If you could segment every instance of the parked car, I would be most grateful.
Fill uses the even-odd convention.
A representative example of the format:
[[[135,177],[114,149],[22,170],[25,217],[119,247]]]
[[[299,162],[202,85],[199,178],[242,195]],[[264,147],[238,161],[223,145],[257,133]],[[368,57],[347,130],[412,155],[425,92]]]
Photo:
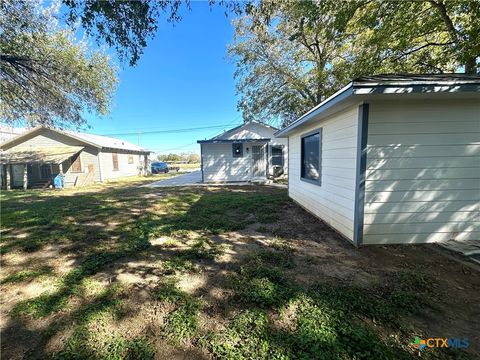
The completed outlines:
[[[167,173],[169,172],[169,168],[167,163],[163,162],[153,162],[151,165],[151,170],[152,174]]]

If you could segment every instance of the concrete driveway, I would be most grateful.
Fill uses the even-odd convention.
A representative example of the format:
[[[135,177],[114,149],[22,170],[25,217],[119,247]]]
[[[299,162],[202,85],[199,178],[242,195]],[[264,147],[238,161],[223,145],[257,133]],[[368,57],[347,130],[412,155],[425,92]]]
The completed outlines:
[[[145,185],[147,187],[160,187],[183,186],[188,186],[197,185],[201,184],[201,171],[195,171],[187,173],[181,175],[166,179],[155,182]]]

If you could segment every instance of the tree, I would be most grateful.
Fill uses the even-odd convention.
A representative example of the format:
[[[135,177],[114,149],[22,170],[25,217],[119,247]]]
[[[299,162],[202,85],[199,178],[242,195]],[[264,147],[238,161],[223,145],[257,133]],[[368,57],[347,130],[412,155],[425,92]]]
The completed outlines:
[[[191,152],[193,153],[188,153],[186,157],[186,161],[188,161],[188,163],[200,163],[201,159],[199,154],[195,153]]]
[[[66,7],[67,21],[72,27],[78,21],[88,34],[94,37],[99,44],[105,43],[109,46],[114,47],[122,60],[128,60],[131,67],[137,63],[147,44],[148,39],[153,38],[158,28],[158,22],[162,15],[166,15],[167,21],[173,23],[181,20],[180,11],[183,5],[190,10],[190,0],[134,1],[110,1],[88,0],[61,0]],[[227,12],[239,13],[246,4],[241,1],[208,0],[210,6],[218,4],[224,7]]]
[[[480,2],[475,0],[460,1],[456,0],[445,1],[441,0],[409,1],[380,1],[376,0],[360,7],[350,23],[350,31],[357,34],[354,45],[354,53],[358,62],[362,67],[371,72],[377,69],[392,71],[397,70],[415,72],[453,72],[461,70],[471,75],[479,71],[478,60],[480,56]]]
[[[367,0],[346,2],[329,0],[317,1],[301,1],[287,0],[280,2],[265,0],[247,5],[247,13],[235,22],[235,36],[233,44],[229,48],[229,54],[236,62],[237,91],[241,94],[238,106],[246,120],[255,120],[281,125],[286,125],[333,93],[350,80],[358,76],[392,72],[410,72],[414,73],[459,71],[462,67],[466,73],[479,72],[478,61],[480,54],[480,1],[445,1],[440,0],[402,1]]]
[[[342,60],[343,50],[348,39],[345,29],[348,21],[357,5],[353,2],[340,2],[327,0],[319,2],[299,2],[291,0],[278,3],[263,1],[257,7],[251,6],[247,14],[235,22],[235,33],[234,42],[229,48],[229,54],[236,60],[237,68],[235,74],[238,92],[242,95],[238,106],[246,120],[254,120],[285,125],[335,91],[344,80],[332,65]]]
[[[4,0],[0,4],[1,15],[0,20],[0,47],[1,51],[0,62],[1,120],[12,123],[23,119],[31,125],[66,126],[73,124],[77,127],[85,123],[83,112],[88,111],[102,115],[107,113],[117,84],[116,69],[111,65],[109,57],[100,51],[89,51],[86,42],[75,42],[72,32],[60,29],[55,18],[55,8],[43,9],[40,4],[29,1]]]
[[[162,154],[158,155],[157,158],[159,161],[170,162],[184,161],[190,163],[199,163],[200,161],[200,157],[198,154],[191,152],[192,153],[188,153],[174,154],[176,153]]]
[[[184,2],[180,0],[142,1],[109,1],[87,0],[62,0],[67,9],[67,20],[69,25],[74,26],[78,21],[88,34],[96,38],[98,44],[105,43],[109,46],[114,47],[121,59],[127,59],[132,67],[137,63],[147,44],[147,40],[153,37],[158,27],[158,19],[161,13],[168,12],[168,21],[175,22],[180,20],[179,9]]]

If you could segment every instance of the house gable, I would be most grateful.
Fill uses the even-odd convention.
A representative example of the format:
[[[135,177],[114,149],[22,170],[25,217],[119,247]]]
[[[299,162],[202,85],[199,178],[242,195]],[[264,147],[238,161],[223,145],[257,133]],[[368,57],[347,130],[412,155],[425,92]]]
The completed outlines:
[[[278,129],[256,122],[249,122],[237,127],[227,131],[211,139],[214,140],[231,140],[254,139],[269,139],[274,137],[274,133]]]
[[[2,150],[6,150],[16,146],[23,147],[50,147],[62,145],[77,146],[82,146],[89,145],[93,147],[98,147],[92,144],[54,130],[43,127],[39,127],[10,140],[0,145]]]

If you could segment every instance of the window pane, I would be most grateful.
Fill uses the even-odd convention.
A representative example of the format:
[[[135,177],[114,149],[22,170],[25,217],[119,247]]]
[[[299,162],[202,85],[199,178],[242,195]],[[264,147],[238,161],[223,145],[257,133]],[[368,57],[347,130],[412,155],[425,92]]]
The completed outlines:
[[[52,172],[51,165],[41,165],[40,170],[42,180],[43,179],[47,179],[51,178]]]
[[[272,165],[275,166],[283,166],[283,148],[280,146],[273,146],[271,147],[272,155]]]
[[[321,134],[318,133],[302,138],[302,177],[313,180],[320,180],[320,173],[319,169],[320,161],[320,135]]]
[[[119,170],[118,161],[118,157],[117,153],[112,153],[113,170]]]

